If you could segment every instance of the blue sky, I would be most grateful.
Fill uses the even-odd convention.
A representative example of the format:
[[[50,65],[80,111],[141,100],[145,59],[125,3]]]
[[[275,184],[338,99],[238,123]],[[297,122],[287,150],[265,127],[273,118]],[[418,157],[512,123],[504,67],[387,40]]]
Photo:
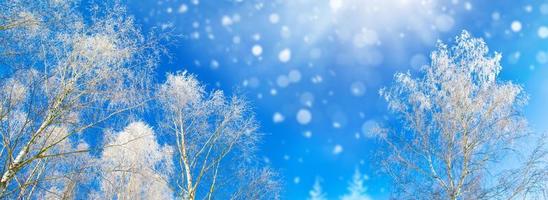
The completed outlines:
[[[128,1],[129,11],[144,30],[149,31],[155,27],[181,37],[168,47],[170,58],[163,58],[156,77],[162,81],[166,72],[188,70],[211,89],[218,88],[230,93],[238,92],[246,97],[252,104],[265,135],[259,156],[280,172],[285,183],[284,192],[285,199],[305,199],[316,177],[320,177],[327,196],[333,199],[343,194],[355,168],[368,175],[368,193],[375,198],[386,198],[390,189],[389,179],[378,173],[375,152],[378,141],[367,135],[367,130],[373,123],[395,124],[386,109],[386,104],[378,95],[378,89],[391,84],[393,74],[398,71],[410,71],[415,74],[419,68],[429,62],[429,55],[438,40],[448,43],[463,30],[468,30],[476,37],[484,38],[492,52],[497,51],[503,54],[501,79],[521,84],[531,98],[526,113],[532,128],[539,131],[548,130],[546,100],[548,96],[548,2],[539,0],[502,0],[498,1],[478,0],[449,0],[445,1],[421,0],[176,0],[144,1]]]

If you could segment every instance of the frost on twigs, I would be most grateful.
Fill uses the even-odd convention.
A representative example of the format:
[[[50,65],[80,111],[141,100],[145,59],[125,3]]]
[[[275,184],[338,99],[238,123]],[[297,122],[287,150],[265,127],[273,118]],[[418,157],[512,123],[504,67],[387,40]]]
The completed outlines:
[[[527,127],[527,121],[522,114],[522,108],[528,101],[522,87],[511,82],[496,79],[502,68],[500,64],[501,55],[498,53],[490,54],[484,41],[479,38],[472,38],[468,32],[464,31],[456,39],[456,44],[450,47],[440,42],[438,44],[438,49],[431,54],[431,65],[421,71],[421,76],[415,78],[409,73],[397,73],[394,77],[395,82],[393,86],[382,89],[380,93],[388,103],[388,108],[400,118],[403,129],[386,131],[384,139],[389,150],[383,153],[386,157],[382,163],[388,174],[393,176],[399,195],[421,199],[437,198],[450,199],[482,199],[499,191],[501,196],[528,195],[537,191],[525,189],[527,185],[502,191],[495,190],[500,182],[496,182],[497,174],[492,172],[503,169],[491,167],[506,156],[514,152],[513,145],[518,139],[532,134]]]
[[[201,99],[204,94],[204,90],[193,75],[190,75],[185,71],[178,74],[167,74],[167,80],[164,84],[160,86],[160,99],[163,105],[168,106],[172,110],[182,109],[187,107],[187,105],[192,104],[197,102]]]

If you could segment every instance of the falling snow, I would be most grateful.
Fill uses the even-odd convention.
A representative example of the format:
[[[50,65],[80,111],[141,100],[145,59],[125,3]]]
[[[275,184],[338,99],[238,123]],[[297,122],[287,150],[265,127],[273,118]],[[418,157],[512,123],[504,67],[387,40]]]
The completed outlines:
[[[517,32],[521,31],[522,27],[522,25],[520,21],[513,21],[511,24],[511,28],[513,32]]]
[[[255,45],[251,48],[253,49],[251,50],[253,55],[255,56],[259,56],[261,55],[263,50],[261,46],[259,45]]]
[[[280,62],[285,63],[289,62],[291,58],[291,50],[286,48],[286,49],[281,50],[278,55],[278,58]]]
[[[292,169],[290,174],[283,179],[295,187],[287,189],[291,199],[305,199],[299,192],[310,189],[317,175],[326,179],[322,183],[332,190],[343,191],[338,185],[349,180],[348,168],[368,166],[367,159],[372,153],[364,149],[372,149],[379,137],[378,129],[389,122],[383,109],[385,105],[378,96],[379,89],[388,84],[396,71],[408,71],[412,74],[431,65],[430,52],[438,40],[447,42],[463,29],[468,30],[476,36],[484,38],[493,51],[502,52],[503,73],[509,79],[524,85],[534,93],[533,100],[548,98],[548,90],[544,81],[548,64],[548,51],[544,45],[548,40],[548,25],[544,20],[548,15],[548,3],[540,1],[514,2],[507,4],[491,4],[468,0],[434,1],[428,0],[419,2],[394,0],[378,1],[342,0],[312,1],[255,1],[233,0],[217,5],[197,0],[191,0],[184,3],[167,1],[148,3],[146,7],[139,4],[136,17],[145,19],[145,28],[162,27],[182,35],[183,44],[176,48],[172,65],[160,69],[169,71],[188,70],[197,73],[199,79],[205,81],[208,87],[215,87],[243,93],[253,105],[265,135],[265,155],[273,166]],[[386,194],[389,189],[378,187],[366,191]],[[308,170],[324,160],[330,160],[317,170]],[[329,199],[340,197],[340,193],[328,195]],[[100,48],[116,48],[115,43]],[[540,106],[544,102],[533,102],[533,106]],[[547,113],[546,109],[539,109],[538,113]],[[380,178],[368,172],[372,179]]]
[[[342,153],[343,151],[343,147],[340,145],[335,145],[332,151],[332,153],[336,155]]]
[[[312,115],[310,111],[306,109],[300,109],[297,113],[296,118],[299,124],[304,125],[305,125],[311,122],[312,118]]]
[[[272,119],[274,123],[280,123],[284,121],[285,120],[284,116],[280,113],[276,112],[273,116]]]

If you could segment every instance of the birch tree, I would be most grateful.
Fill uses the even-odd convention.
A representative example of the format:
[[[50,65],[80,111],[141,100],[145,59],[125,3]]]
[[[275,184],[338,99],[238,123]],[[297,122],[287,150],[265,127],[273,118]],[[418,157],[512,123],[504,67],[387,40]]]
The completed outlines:
[[[276,174],[256,161],[254,156],[260,136],[257,131],[258,126],[246,102],[237,96],[228,98],[220,91],[206,92],[204,87],[197,81],[196,77],[185,72],[173,74],[168,74],[166,82],[159,87],[158,95],[159,105],[162,111],[160,123],[162,132],[174,139],[176,162],[180,171],[175,178],[178,195],[184,199],[278,199],[279,185],[275,179]]]
[[[12,198],[29,185],[37,185],[41,179],[35,169],[47,169],[41,166],[47,159],[50,163],[57,158],[84,150],[75,150],[80,138],[87,134],[95,134],[100,126],[106,123],[113,127],[123,115],[129,114],[147,102],[148,75],[154,67],[158,53],[154,40],[147,40],[134,25],[132,18],[127,16],[123,7],[114,2],[108,1],[101,5],[92,5],[88,11],[90,16],[85,18],[79,11],[80,7],[76,1],[42,1],[8,0],[0,2],[0,58],[0,77],[0,133],[2,142],[0,146],[0,198]],[[70,146],[73,148],[57,148],[64,145]]]
[[[522,109],[528,99],[521,86],[508,81],[502,81],[497,78],[502,68],[500,64],[501,53],[489,53],[487,45],[482,39],[472,37],[465,30],[456,40],[455,46],[450,47],[440,42],[437,50],[431,54],[431,65],[422,70],[419,77],[414,77],[409,73],[396,73],[393,87],[381,89],[380,93],[388,103],[388,107],[401,121],[401,128],[383,129],[379,134],[387,146],[382,163],[387,173],[393,177],[397,197],[407,199],[513,199],[517,198],[546,199],[548,170],[546,160],[546,149],[542,141],[533,149],[529,143],[526,148],[518,146],[518,142],[525,138],[531,139],[534,135],[528,128],[527,121],[523,116]],[[503,167],[503,164],[515,166],[515,168]]]

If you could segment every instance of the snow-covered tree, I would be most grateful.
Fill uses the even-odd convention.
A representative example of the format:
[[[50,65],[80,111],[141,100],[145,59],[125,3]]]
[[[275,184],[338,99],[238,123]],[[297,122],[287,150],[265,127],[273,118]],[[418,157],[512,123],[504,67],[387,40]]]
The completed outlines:
[[[90,4],[85,17],[81,14],[82,9],[77,1],[67,0],[60,1],[54,0],[35,1],[25,0],[6,0],[0,2],[0,88],[0,131],[2,138],[0,157],[0,198],[22,198],[32,192],[32,188],[40,189],[45,187],[34,187],[46,179],[43,172],[52,168],[42,167],[46,162],[51,163],[70,154],[85,151],[76,149],[84,135],[97,133],[96,128],[106,123],[111,127],[116,127],[117,119],[124,119],[120,116],[143,106],[147,101],[148,76],[156,64],[157,56],[154,40],[147,40],[134,25],[132,18],[127,16],[123,7],[111,1],[104,1],[99,4]]]
[[[320,178],[316,178],[313,186],[312,190],[309,191],[309,198],[308,196],[307,200],[326,200],[326,194],[323,192],[322,187],[320,182]]]
[[[181,170],[175,178],[179,195],[186,199],[268,199],[277,199],[279,187],[272,171],[262,166],[254,157],[257,142],[260,138],[255,119],[246,102],[237,96],[226,98],[222,91],[214,91],[206,94],[204,87],[196,80],[195,76],[183,72],[174,74],[168,74],[166,82],[160,86],[157,95],[162,112],[160,122],[162,132],[173,139],[175,148],[176,162],[180,165],[176,168]]]
[[[366,179],[364,175],[363,176],[359,170],[360,169],[356,169],[352,178],[352,180],[349,184],[347,189],[348,193],[344,195],[339,199],[344,200],[371,200],[371,199],[367,193],[367,189],[365,185],[364,184],[365,179]]]
[[[516,152],[530,148],[521,148],[517,146],[518,138],[531,136],[532,132],[527,129],[527,122],[522,113],[522,107],[528,102],[521,86],[497,79],[501,69],[499,53],[490,54],[486,45],[482,39],[472,37],[465,31],[456,38],[456,45],[449,47],[439,42],[437,51],[431,54],[431,65],[422,70],[422,76],[415,78],[409,73],[396,73],[395,78],[395,86],[383,89],[379,92],[388,102],[389,109],[395,113],[403,123],[401,127],[381,131],[380,138],[386,142],[388,149],[381,152],[387,155],[383,163],[385,171],[393,177],[396,187],[397,195],[410,199],[510,199],[520,196],[534,199],[534,195],[546,195],[547,189],[548,169],[546,163],[546,150],[542,143],[532,150],[531,156],[527,158],[523,165],[514,170],[501,169],[502,160]]]
[[[133,122],[126,127],[122,132],[115,134],[104,150],[100,159],[100,178],[101,192],[94,198],[103,199],[134,200],[143,199],[173,199],[173,192],[169,187],[168,178],[172,173],[173,169],[172,158],[172,149],[167,146],[163,147],[159,145],[152,129],[142,122]]]

